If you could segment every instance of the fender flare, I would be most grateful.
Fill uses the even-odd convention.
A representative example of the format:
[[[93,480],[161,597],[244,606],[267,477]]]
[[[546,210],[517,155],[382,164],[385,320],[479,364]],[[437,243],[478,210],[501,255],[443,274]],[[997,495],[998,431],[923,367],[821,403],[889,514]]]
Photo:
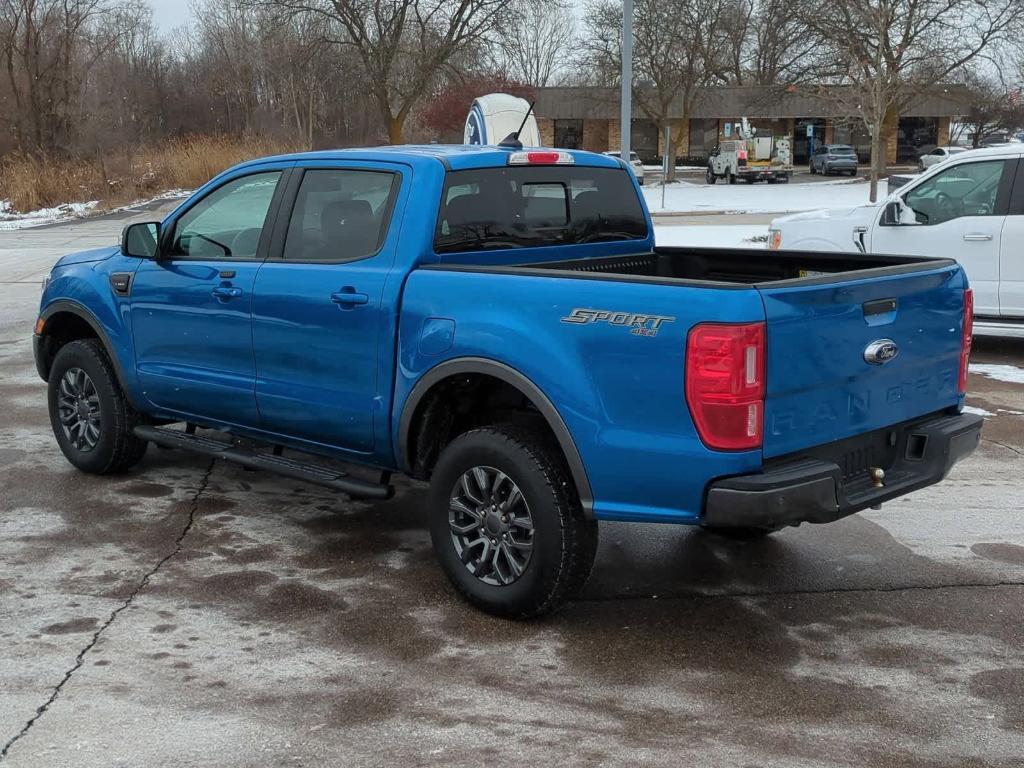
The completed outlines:
[[[551,401],[536,384],[523,374],[510,366],[486,358],[472,357],[462,357],[443,362],[430,369],[419,378],[405,402],[399,424],[399,464],[408,474],[411,466],[409,459],[409,434],[416,411],[423,398],[435,384],[444,379],[459,374],[483,374],[499,379],[520,391],[536,406],[557,439],[572,475],[585,516],[593,518],[593,495],[584,464],[569,429]]]
[[[88,324],[102,344],[109,360],[114,367],[119,382],[126,398],[137,408],[125,386],[125,378],[120,359],[116,355],[108,333],[99,320],[83,305],[78,302],[67,299],[58,299],[47,305],[40,314],[40,318],[46,321],[55,314],[66,312],[75,315]],[[37,367],[41,368],[41,364],[37,362]],[[43,336],[46,335],[45,324]]]

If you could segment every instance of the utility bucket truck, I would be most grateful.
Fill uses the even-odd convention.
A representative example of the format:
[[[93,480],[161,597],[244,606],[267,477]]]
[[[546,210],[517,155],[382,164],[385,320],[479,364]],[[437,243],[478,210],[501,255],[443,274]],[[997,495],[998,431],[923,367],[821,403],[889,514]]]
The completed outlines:
[[[731,184],[741,179],[749,183],[762,180],[771,183],[788,183],[793,171],[791,144],[789,136],[774,137],[770,134],[758,136],[757,131],[745,117],[733,126],[727,125],[726,135],[735,134],[735,138],[726,139],[713,151],[708,161],[706,180],[708,184],[713,184],[721,177]]]

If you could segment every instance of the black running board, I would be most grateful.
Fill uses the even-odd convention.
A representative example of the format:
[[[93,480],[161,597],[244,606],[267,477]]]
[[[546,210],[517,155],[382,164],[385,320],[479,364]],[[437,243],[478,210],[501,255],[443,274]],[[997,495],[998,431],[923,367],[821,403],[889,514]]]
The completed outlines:
[[[134,433],[139,438],[167,448],[183,449],[241,465],[252,469],[263,470],[290,478],[307,482],[345,493],[354,499],[384,500],[393,497],[394,487],[388,484],[376,484],[351,477],[343,470],[275,455],[257,452],[238,446],[231,442],[171,429],[145,425],[135,426]]]

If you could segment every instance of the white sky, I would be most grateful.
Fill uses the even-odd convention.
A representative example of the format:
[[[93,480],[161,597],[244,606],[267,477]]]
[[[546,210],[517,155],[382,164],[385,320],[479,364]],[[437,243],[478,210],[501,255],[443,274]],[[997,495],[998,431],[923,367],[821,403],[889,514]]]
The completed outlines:
[[[148,0],[154,11],[154,20],[160,32],[168,32],[179,26],[192,24],[193,18],[191,10],[191,0]]]

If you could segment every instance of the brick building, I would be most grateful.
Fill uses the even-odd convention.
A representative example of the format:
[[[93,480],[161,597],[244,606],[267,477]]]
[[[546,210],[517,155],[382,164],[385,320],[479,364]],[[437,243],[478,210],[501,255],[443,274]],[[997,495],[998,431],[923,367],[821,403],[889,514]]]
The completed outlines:
[[[863,125],[854,115],[842,114],[834,101],[814,93],[819,88],[727,86],[704,89],[689,120],[674,114],[672,124],[678,157],[701,161],[723,137],[728,123],[736,123],[745,115],[761,134],[789,135],[793,142],[795,164],[808,162],[808,127],[812,129],[815,143],[842,143],[854,145],[862,162],[869,162],[871,141]],[[554,87],[537,89],[535,110],[544,145],[598,151],[617,150],[620,142],[619,89],[588,87]],[[915,98],[899,119],[888,140],[887,165],[913,163],[921,153],[948,142],[951,121],[964,109],[964,89],[952,85]],[[651,120],[645,118],[634,101],[631,146],[645,162],[658,162],[664,151],[664,138]]]

